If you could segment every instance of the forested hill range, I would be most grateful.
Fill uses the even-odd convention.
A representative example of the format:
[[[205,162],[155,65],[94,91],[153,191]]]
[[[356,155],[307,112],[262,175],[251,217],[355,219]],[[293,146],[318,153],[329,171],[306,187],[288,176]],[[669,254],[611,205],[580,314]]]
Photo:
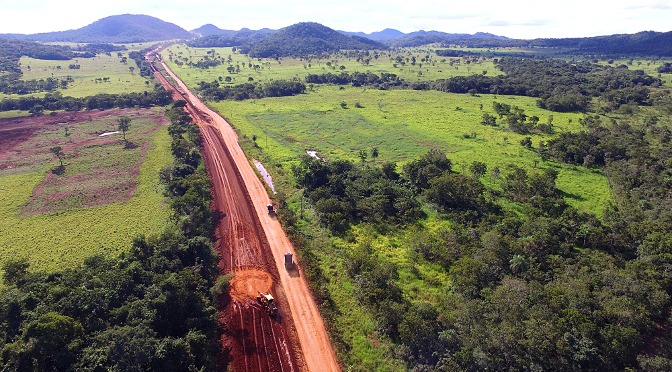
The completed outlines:
[[[245,28],[238,31],[230,30],[222,30],[213,25],[209,24],[191,31],[194,33],[202,36],[196,39],[193,39],[188,42],[189,45],[195,47],[224,47],[241,46],[255,42],[265,38],[277,32],[277,30],[273,30],[266,28],[258,30],[252,30]]]
[[[423,30],[407,33],[390,28],[374,33],[334,31],[347,36],[356,37],[358,41],[367,40],[378,42],[386,47],[416,47],[431,44],[436,44],[444,47],[454,45],[476,48],[501,48],[508,47],[531,48],[555,48],[561,50],[566,54],[591,54],[621,56],[672,56],[672,32],[661,32],[645,31],[633,34],[624,34],[579,38],[559,38],[513,39],[488,33],[462,34]],[[300,23],[276,31],[266,28],[259,30],[242,29],[238,31],[221,29],[211,24],[205,25],[192,31],[202,37],[189,41],[190,45],[196,47],[217,47],[240,46],[255,53],[272,45],[276,48],[276,55],[293,55],[297,46],[290,44],[309,39],[308,45],[323,42],[330,43],[334,33],[326,34],[323,29],[328,27],[313,23]],[[283,44],[291,46],[291,52],[277,48]],[[301,36],[291,35],[299,29],[303,32]],[[261,41],[264,46],[258,48],[255,44]],[[373,44],[369,43],[365,49],[369,49]]]
[[[576,38],[542,38],[527,40],[498,38],[476,38],[478,37],[449,39],[442,41],[432,41],[443,46],[458,45],[463,47],[478,48],[514,47],[523,48],[553,48],[562,50],[564,54],[592,54],[616,56],[672,56],[672,32],[643,31],[633,34],[618,34],[603,36]],[[409,47],[429,44],[427,38],[412,37],[393,40],[390,45],[396,47]]]
[[[318,23],[310,22],[302,22],[283,28],[272,34],[260,40],[243,45],[242,52],[254,57],[267,57],[294,56],[316,54],[327,52],[337,52],[341,50],[363,50],[386,49],[384,44],[359,36],[348,36]]]
[[[91,43],[130,43],[154,41],[177,39],[187,39],[195,37],[192,33],[172,23],[166,22],[158,18],[145,15],[124,14],[106,17],[81,28],[73,30],[26,35],[16,34],[0,34],[0,38],[33,40],[43,42],[68,42]]]
[[[389,47],[414,47],[432,44],[446,47],[455,45],[478,48],[517,47],[528,48],[557,48],[567,54],[591,54],[621,56],[672,56],[672,32],[643,31],[638,33],[579,38],[561,38],[513,39],[488,33],[465,34],[423,30],[407,33],[389,28],[373,33],[337,31],[315,22],[302,22],[277,30],[268,29],[252,30],[245,28],[237,31],[221,29],[212,24],[206,24],[192,31],[188,31],[179,26],[154,17],[145,15],[124,14],[106,17],[79,29],[27,35],[19,34],[0,34],[0,38],[29,40],[44,42],[112,43],[129,43],[181,39],[191,40],[190,45],[198,47],[239,46],[244,51],[256,56],[283,56],[334,51],[340,49],[383,49]]]
[[[340,30],[338,32],[348,36],[356,36],[384,43],[403,42],[403,40],[413,40],[414,43],[421,39],[431,39],[427,44],[437,42],[445,42],[449,40],[474,38],[481,39],[497,39],[510,40],[509,38],[488,33],[484,33],[478,32],[472,35],[463,33],[456,34],[437,31],[428,31],[422,30],[406,33],[395,29],[387,28],[383,30],[369,33],[344,31]],[[193,33],[201,37],[206,38],[216,36],[234,37],[243,34],[258,34],[269,35],[279,31],[266,28],[258,30],[252,30],[245,28],[237,31],[221,29],[212,24],[207,24],[191,31]]]

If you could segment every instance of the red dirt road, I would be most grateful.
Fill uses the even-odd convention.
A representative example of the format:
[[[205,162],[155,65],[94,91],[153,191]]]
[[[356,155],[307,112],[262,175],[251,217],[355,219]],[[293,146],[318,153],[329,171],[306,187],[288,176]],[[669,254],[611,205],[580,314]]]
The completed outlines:
[[[228,336],[221,342],[230,351],[229,362],[235,371],[340,371],[340,367],[319,312],[300,267],[289,273],[283,266],[284,253],[291,252],[295,255],[294,249],[278,221],[267,213],[266,207],[270,200],[265,188],[238,144],[236,133],[224,119],[206,106],[163,64],[163,68],[178,84],[177,91],[173,87],[174,96],[188,101],[187,109],[201,129],[206,166],[213,182],[215,201],[213,207],[226,214],[217,229],[218,237],[217,248],[221,255],[220,266],[224,273],[232,273],[236,276],[231,283],[231,301],[224,309],[220,309],[220,318]],[[267,291],[272,293],[278,302],[279,315],[270,318],[254,300],[257,291]],[[157,73],[164,86],[170,86],[165,78]]]

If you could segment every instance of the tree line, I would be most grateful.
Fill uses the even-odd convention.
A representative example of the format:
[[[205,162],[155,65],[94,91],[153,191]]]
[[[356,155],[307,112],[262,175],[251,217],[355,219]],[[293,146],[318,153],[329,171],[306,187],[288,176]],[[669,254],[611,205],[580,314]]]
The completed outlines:
[[[19,59],[23,56],[39,59],[50,60],[68,60],[81,55],[72,50],[70,47],[44,44],[34,42],[19,40],[13,40],[0,38],[0,71],[8,72],[21,73],[19,63]],[[81,57],[88,57],[93,55],[84,55]]]
[[[198,130],[184,113],[179,101],[166,113],[172,122],[168,129],[173,139],[171,147],[175,160],[173,165],[165,168],[161,174],[172,209],[172,224],[159,236],[135,238],[130,248],[118,257],[93,256],[85,260],[82,266],[65,269],[57,272],[32,272],[27,259],[12,259],[3,266],[5,287],[0,292],[0,365],[7,371],[41,370],[46,371],[88,370],[214,370],[218,347],[217,320],[211,290],[215,284],[218,258],[212,248],[213,230],[217,217],[210,209],[210,184],[200,155]]]
[[[91,96],[78,98],[67,96],[63,96],[60,92],[48,93],[43,97],[36,97],[30,96],[13,99],[4,98],[0,102],[0,111],[20,110],[24,111],[28,111],[34,114],[41,114],[45,111],[54,111],[63,110],[67,111],[94,110],[98,109],[102,110],[114,108],[125,108],[159,106],[164,106],[172,101],[171,94],[159,86],[155,90],[147,92],[137,93],[113,94],[102,93]]]
[[[632,103],[640,105],[650,104],[648,87],[661,85],[660,80],[645,74],[642,70],[629,70],[627,66],[615,67],[598,65],[587,61],[575,63],[559,60],[542,60],[511,58],[503,58],[496,61],[496,66],[507,75],[501,76],[493,76],[475,75],[454,77],[437,81],[434,88],[442,91],[456,93],[519,95],[539,98],[538,106],[553,111],[563,112],[586,111],[591,97],[601,97],[615,109],[622,105]]]
[[[219,82],[216,80],[210,83],[203,82],[199,82],[197,89],[201,95],[207,99],[218,101],[221,100],[240,100],[270,97],[277,97],[290,96],[305,93],[306,88],[305,84],[296,81],[282,80],[275,80],[265,83],[252,82],[230,86],[227,85],[221,86]]]
[[[129,53],[129,58],[134,60],[139,70],[139,74],[144,77],[148,77],[153,76],[153,71],[148,61],[144,57],[145,54],[154,48],[154,45],[152,47],[144,49],[141,51],[134,51]]]
[[[400,87],[405,85],[405,82],[395,74],[389,73],[382,73],[379,75],[369,72],[364,73],[360,72],[356,72],[350,73],[346,72],[342,72],[338,74],[331,73],[317,74],[308,74],[305,78],[305,82],[309,84],[323,84],[346,85],[351,85],[356,87],[363,86],[370,86],[385,89],[388,87]]]
[[[380,89],[391,89],[437,90],[450,93],[473,94],[519,95],[539,98],[536,106],[556,112],[585,112],[594,97],[599,97],[603,103],[601,109],[605,111],[613,111],[627,105],[652,105],[649,87],[659,86],[662,81],[646,74],[641,70],[630,70],[625,66],[614,67],[585,62],[574,63],[558,60],[541,60],[514,58],[503,58],[496,60],[496,66],[504,72],[504,76],[487,76],[480,74],[453,77],[434,81],[407,82],[395,74],[387,73],[376,74],[368,72],[308,74],[305,78],[306,84],[325,84],[361,86],[368,86]],[[200,82],[198,88],[205,97],[216,100],[229,99],[242,100],[247,99],[299,94],[305,92],[305,86],[295,81],[274,81],[264,85],[252,82],[233,86],[221,86],[217,80],[210,83]],[[516,115],[507,115],[507,120],[515,120]],[[531,131],[522,127],[517,130],[522,133]]]
[[[25,95],[33,93],[46,92],[52,92],[58,89],[67,89],[69,84],[75,80],[70,76],[63,78],[46,77],[46,79],[32,80],[20,80],[21,74],[6,74],[0,78],[0,93],[9,94]]]

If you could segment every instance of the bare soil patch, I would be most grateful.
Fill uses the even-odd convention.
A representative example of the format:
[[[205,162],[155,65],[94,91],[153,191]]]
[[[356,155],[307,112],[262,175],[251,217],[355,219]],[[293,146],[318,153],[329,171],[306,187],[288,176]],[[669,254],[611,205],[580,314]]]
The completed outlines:
[[[264,271],[251,269],[253,270],[246,270],[236,271],[234,276],[230,282],[230,296],[234,301],[243,302],[255,299],[259,292],[268,293],[271,289],[274,282],[270,274]]]

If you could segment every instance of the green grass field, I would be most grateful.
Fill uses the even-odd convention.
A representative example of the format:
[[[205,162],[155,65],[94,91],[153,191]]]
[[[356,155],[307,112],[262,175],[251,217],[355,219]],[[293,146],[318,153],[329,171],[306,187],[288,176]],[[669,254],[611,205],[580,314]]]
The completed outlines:
[[[505,174],[507,165],[512,164],[531,169],[537,164],[537,168],[554,167],[559,171],[558,186],[569,196],[568,202],[582,210],[600,214],[610,197],[606,178],[598,171],[551,162],[543,162],[534,151],[525,148],[519,144],[525,136],[508,131],[505,126],[493,127],[480,125],[483,112],[494,114],[492,104],[494,100],[523,108],[528,115],[537,115],[543,123],[552,115],[556,133],[579,130],[579,114],[554,113],[537,108],[533,98],[489,95],[473,96],[427,91],[394,90],[386,91],[348,87],[344,91],[336,87],[320,86],[317,92],[291,97],[244,101],[224,101],[210,104],[231,121],[241,134],[250,137],[257,135],[257,143],[275,162],[287,165],[294,163],[307,150],[316,150],[321,158],[359,160],[358,152],[376,147],[379,151],[378,163],[392,161],[401,164],[416,159],[432,148],[441,149],[453,161],[455,170],[461,171],[475,160],[485,162],[489,168],[498,167]],[[534,147],[554,135],[531,135]],[[495,183],[486,176],[485,183]],[[348,108],[340,108],[343,100]],[[355,108],[357,101],[362,108]]]
[[[11,111],[0,111],[0,119],[3,118],[13,118],[22,116],[26,116],[30,115],[25,111],[13,110]],[[3,95],[1,94],[0,94],[1,97]]]
[[[121,138],[101,140],[98,134],[115,129],[116,116],[69,124],[72,135],[66,140],[61,126],[38,132],[23,151],[21,158],[12,160],[14,168],[0,171],[0,265],[10,258],[28,257],[31,263],[31,270],[57,270],[80,264],[87,257],[97,254],[113,256],[128,248],[133,238],[142,234],[149,235],[160,233],[167,224],[169,213],[158,179],[159,170],[171,161],[169,136],[162,123],[145,113],[139,116],[132,115],[131,128],[127,134],[128,139],[139,146],[133,149],[125,149]],[[50,154],[48,148],[57,144],[62,145],[65,153],[65,173],[56,176],[50,172],[59,162]],[[129,187],[135,188],[131,196]]]
[[[140,92],[153,89],[147,83],[147,79],[139,75],[135,61],[128,59],[126,64],[122,63],[120,58],[115,51],[110,57],[102,53],[93,58],[79,58],[65,61],[41,60],[26,57],[22,57],[20,61],[24,80],[45,79],[50,77],[61,78],[72,77],[75,81],[70,83],[67,89],[58,89],[64,96],[83,97],[97,94],[101,92],[115,94],[134,92]],[[70,64],[79,65],[80,69],[69,69]],[[128,57],[128,51],[122,51],[122,56]],[[130,68],[135,69],[132,73]]]
[[[220,78],[232,77],[231,84],[247,83],[251,77],[255,81],[267,81],[275,79],[290,79],[297,78],[303,80],[307,74],[321,74],[329,72],[337,74],[342,71],[351,73],[356,71],[363,72],[369,71],[378,74],[382,72],[395,74],[407,81],[419,81],[434,80],[456,76],[462,76],[485,72],[490,76],[502,73],[494,67],[492,59],[480,59],[476,62],[466,63],[465,59],[438,56],[430,49],[417,48],[396,52],[382,51],[378,53],[371,53],[368,63],[339,55],[334,55],[327,59],[282,58],[278,61],[271,59],[256,59],[232,51],[232,48],[193,48],[183,44],[170,46],[161,53],[168,65],[191,88],[201,81],[211,82]],[[186,59],[194,63],[200,61],[214,49],[216,57],[221,57],[225,62],[219,66],[207,69],[190,68],[185,64],[180,67],[173,61]],[[231,74],[226,70],[230,66],[240,68]],[[397,62],[396,57],[403,58],[405,65]],[[413,56],[417,59],[415,65],[411,65]],[[255,70],[253,65],[258,65],[260,69]],[[420,62],[427,57],[430,61]],[[226,62],[230,56],[232,62]]]

